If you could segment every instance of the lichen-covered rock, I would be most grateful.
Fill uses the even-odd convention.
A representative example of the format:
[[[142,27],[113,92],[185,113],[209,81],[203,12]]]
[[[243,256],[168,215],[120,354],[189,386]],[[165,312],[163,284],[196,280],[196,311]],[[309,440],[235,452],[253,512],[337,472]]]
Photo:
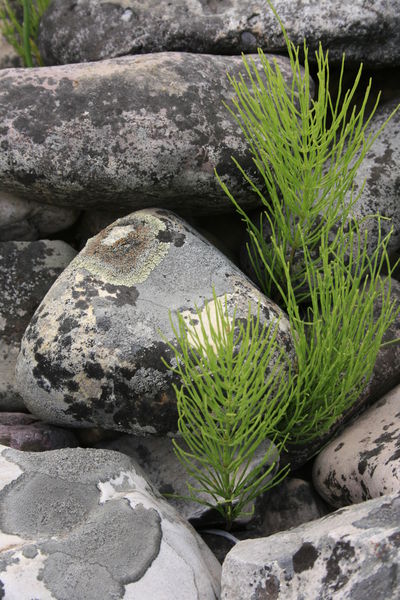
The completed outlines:
[[[43,204],[30,200],[23,199],[11,194],[4,192],[0,192],[0,241],[33,241],[41,238],[45,238],[50,235],[70,227],[77,219],[79,215],[79,211],[75,209],[52,206]]]
[[[331,506],[339,507],[388,494],[400,489],[400,385],[375,404],[334,440],[318,455],[313,468],[313,479],[316,489]]]
[[[133,433],[165,433],[176,430],[176,400],[172,385],[179,380],[163,364],[162,359],[171,360],[173,354],[166,342],[175,340],[170,321],[169,312],[179,311],[188,323],[196,316],[195,305],[205,311],[205,301],[213,311],[213,286],[218,299],[226,296],[230,315],[237,306],[237,318],[247,318],[250,302],[254,315],[260,303],[260,322],[275,324],[279,318],[277,341],[291,356],[293,345],[287,318],[277,306],[262,295],[230,261],[176,215],[160,209],[148,209],[133,213],[116,221],[91,240],[56,282],[32,319],[24,337],[17,367],[19,390],[30,411],[50,423],[87,427],[92,425]]]
[[[20,348],[21,339],[32,316],[47,292],[56,279],[77,253],[66,242],[44,240],[33,242],[0,242],[0,404],[0,410],[7,411],[25,410],[25,406],[17,390],[14,371],[17,358]]]
[[[161,493],[169,495],[168,500],[181,516],[185,518],[197,527],[215,525],[225,527],[225,521],[219,512],[205,505],[196,502],[188,498],[188,484],[199,489],[199,483],[195,478],[189,475],[175,454],[172,440],[168,437],[149,436],[139,438],[135,436],[124,435],[117,439],[107,442],[100,442],[96,447],[118,451],[132,457],[144,471],[149,479]],[[265,454],[269,452],[269,459],[265,465],[266,468],[275,462],[274,474],[278,471],[279,461],[279,454],[276,448],[266,439],[256,450],[249,464],[245,468],[249,472],[265,459]],[[265,508],[259,497],[258,499],[251,500],[243,510],[243,514],[235,520],[235,527],[249,523],[261,518],[260,509]],[[198,497],[214,505],[216,501],[207,492],[198,492]],[[243,476],[244,468],[238,472],[238,477]],[[180,446],[185,447],[184,443],[180,439]]]
[[[65,449],[37,454],[1,448],[0,459],[0,587],[3,600],[39,598],[43,600],[94,600],[101,599],[148,600],[152,598],[162,600],[215,600],[219,597],[220,567],[216,559],[191,527],[155,491],[132,460],[117,452],[88,449]]]
[[[303,598],[309,600],[364,600],[369,597],[381,600],[393,600],[399,597],[398,568],[400,557],[400,495],[398,491],[393,494],[340,510],[321,519],[266,538],[239,542],[226,557],[222,572],[222,600],[296,600]]]
[[[41,23],[40,48],[45,59],[50,64],[89,61],[130,54],[175,50],[221,54],[235,54],[255,51],[258,46],[268,51],[279,52],[286,48],[279,24],[264,0],[245,2],[238,0],[175,0],[171,2],[160,2],[156,0],[53,0]],[[400,5],[399,0],[354,0],[351,4],[338,0],[322,0],[311,2],[299,0],[275,0],[274,5],[292,40],[301,46],[306,37],[313,56],[320,40],[327,49],[332,62],[340,60],[344,50],[348,60],[367,63],[374,66],[395,65],[400,63],[399,45]]]
[[[191,213],[212,213],[232,210],[232,206],[215,177],[215,168],[238,200],[247,205],[258,206],[258,198],[243,182],[243,178],[231,159],[234,154],[244,168],[251,168],[252,164],[247,145],[238,125],[223,104],[233,97],[233,89],[228,80],[227,71],[236,76],[245,71],[241,58],[180,53],[160,53],[151,55],[119,58],[96,63],[32,69],[12,69],[0,72],[0,189],[47,204],[113,210],[128,208],[132,210],[157,205],[167,208],[179,208]],[[292,77],[288,58],[275,57],[287,81]]]
[[[349,409],[342,414],[331,428],[329,432],[303,445],[293,446],[288,444],[286,453],[282,455],[283,463],[289,462],[294,470],[303,465],[321,449],[325,446],[338,430],[342,429],[350,420],[360,414],[371,404],[400,383],[400,342],[394,342],[400,338],[400,321],[398,317],[383,336],[383,344],[378,353],[371,377],[360,395]],[[385,282],[386,292],[390,284],[391,300],[398,309],[400,305],[400,282],[392,278]],[[375,319],[380,314],[382,306],[380,301],[376,301],[374,308]]]
[[[31,414],[12,412],[13,413],[0,412],[0,445],[7,446],[19,450],[25,451],[38,452],[62,448],[75,447],[79,444],[73,432],[42,422]]]

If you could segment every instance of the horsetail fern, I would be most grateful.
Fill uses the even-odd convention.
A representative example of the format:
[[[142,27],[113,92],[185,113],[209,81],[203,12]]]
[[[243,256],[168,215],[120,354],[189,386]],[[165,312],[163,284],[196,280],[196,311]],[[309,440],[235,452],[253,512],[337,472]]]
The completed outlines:
[[[21,9],[23,17],[22,22],[17,13],[13,8],[9,0],[0,0],[0,32],[8,42],[12,45],[23,61],[24,67],[33,67],[34,63],[41,67],[43,63],[36,42],[38,34],[39,24],[42,16],[49,4],[50,0],[15,0],[15,4]]]

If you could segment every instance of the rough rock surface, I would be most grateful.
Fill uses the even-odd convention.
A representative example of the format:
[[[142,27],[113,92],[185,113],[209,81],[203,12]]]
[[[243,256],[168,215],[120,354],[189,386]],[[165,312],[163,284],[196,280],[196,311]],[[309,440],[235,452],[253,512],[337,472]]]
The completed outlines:
[[[317,521],[265,538],[240,542],[228,554],[222,569],[222,600],[309,600],[364,600],[369,597],[381,600],[393,600],[398,597],[398,565],[400,557],[400,493],[390,495],[340,510]]]
[[[0,461],[0,588],[4,599],[76,600],[123,599],[147,600],[151,598],[163,600],[214,600],[218,599],[220,568],[218,562],[196,533],[155,491],[132,460],[116,452],[88,449],[67,449],[37,454],[1,448]]]
[[[16,388],[15,375],[15,366],[20,347],[21,339],[32,316],[52,284],[77,253],[65,242],[44,240],[33,242],[0,242],[0,404],[0,410],[9,411],[25,410],[25,406]]]
[[[86,427],[93,425],[133,433],[165,433],[176,430],[176,402],[172,384],[178,378],[169,372],[160,358],[172,359],[172,353],[165,340],[175,341],[168,312],[179,311],[189,323],[195,314],[195,304],[202,310],[208,300],[213,308],[213,287],[218,298],[227,297],[230,314],[237,305],[237,318],[247,318],[249,301],[255,314],[259,301],[261,322],[274,324],[279,317],[277,341],[290,354],[293,349],[288,320],[277,306],[262,295],[230,261],[176,215],[160,209],[146,209],[118,220],[91,240],[56,282],[32,319],[24,337],[17,367],[19,390],[31,412],[50,423]]]
[[[144,56],[128,57],[95,63],[33,69],[6,70],[0,73],[0,190],[12,192],[24,197],[49,204],[111,210],[135,209],[158,205],[164,208],[178,208],[193,213],[210,213],[232,211],[232,205],[220,186],[214,172],[215,168],[234,195],[246,205],[258,206],[258,197],[243,185],[243,179],[231,158],[233,154],[245,169],[252,165],[244,138],[238,125],[223,104],[234,95],[227,77],[228,70],[233,76],[245,71],[241,58],[177,53],[160,53]],[[288,82],[291,77],[288,58],[275,57]]]
[[[357,417],[371,404],[400,383],[400,342],[385,345],[379,350],[371,378],[360,396],[353,405],[344,413],[340,417],[328,433],[306,444],[299,446],[288,446],[288,452],[282,457],[283,463],[290,462],[292,469],[296,469],[304,464],[322,448],[337,431],[342,429],[350,420]],[[383,336],[382,343],[390,342],[400,338],[400,319],[399,316]],[[400,282],[392,278],[390,282],[391,290],[391,298],[399,308],[400,304]],[[381,303],[377,302],[374,309],[375,317],[381,312]]]
[[[7,446],[19,450],[25,451],[38,452],[62,448],[76,447],[78,442],[75,436],[71,431],[53,426],[38,420],[37,418],[30,414],[13,412],[12,413],[0,412],[0,445]]]
[[[179,514],[188,520],[197,527],[215,525],[224,526],[225,522],[221,515],[215,510],[184,497],[188,494],[188,484],[198,488],[199,484],[193,477],[189,476],[176,456],[172,442],[169,437],[140,437],[126,435],[107,443],[99,443],[96,447],[119,451],[132,457],[144,471],[149,479],[161,493],[174,495],[179,497],[167,497],[169,501]],[[270,451],[270,458],[268,466],[274,462],[279,463],[279,455],[274,446],[270,447],[270,443],[266,439],[266,443],[258,447],[250,463],[249,471],[265,457],[266,452]],[[244,514],[235,521],[235,527],[246,524],[260,518],[261,502],[259,498],[250,503],[245,507],[244,512],[252,514]],[[216,502],[206,492],[197,494],[204,500],[212,503]],[[279,465],[276,464],[275,473]],[[180,445],[185,446],[181,440]]]
[[[41,23],[40,48],[48,64],[90,61],[130,54],[175,50],[221,54],[235,54],[255,51],[258,45],[267,51],[278,52],[285,48],[283,37],[279,24],[264,0],[245,2],[238,0],[175,0],[171,3],[154,0],[53,0]],[[332,61],[339,61],[344,51],[348,60],[379,66],[399,64],[400,1],[394,0],[389,3],[384,0],[355,0],[351,3],[345,3],[341,0],[322,0],[312,2],[300,0],[275,0],[274,5],[292,40],[301,46],[306,36],[312,57],[320,39],[326,48]]]
[[[69,227],[76,221],[79,215],[79,211],[75,209],[51,206],[37,202],[20,198],[14,195],[4,192],[0,192],[0,241],[32,241],[43,238]]]
[[[313,467],[313,481],[317,490],[326,501],[333,506],[339,507],[388,494],[400,490],[400,385],[375,404],[334,440],[318,455]]]

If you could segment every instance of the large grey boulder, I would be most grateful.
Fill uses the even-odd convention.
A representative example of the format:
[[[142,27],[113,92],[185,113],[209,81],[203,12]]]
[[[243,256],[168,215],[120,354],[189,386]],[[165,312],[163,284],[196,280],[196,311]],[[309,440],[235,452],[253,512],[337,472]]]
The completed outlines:
[[[144,475],[131,459],[117,452],[88,449],[64,449],[39,454],[0,448],[0,591],[3,599],[78,600],[120,599],[129,600],[215,600],[219,597],[220,565],[196,532],[160,496],[145,479]]]
[[[393,494],[340,510],[321,519],[269,537],[239,542],[226,557],[222,572],[222,600],[332,600],[364,600],[370,597],[378,600],[394,600],[399,598],[398,567],[400,556],[400,495],[398,491]]]
[[[27,410],[17,390],[15,378],[15,367],[22,337],[34,313],[50,287],[76,254],[75,250],[64,242],[43,240],[34,242],[0,242],[0,398],[0,410],[7,411]]]
[[[5,192],[0,192],[0,241],[32,241],[43,238],[70,227],[77,219],[79,215],[79,210],[71,208],[65,208],[56,206],[52,206],[29,200],[20,198],[12,194]]]
[[[318,456],[313,467],[313,479],[316,489],[331,506],[339,507],[388,494],[397,491],[400,487],[400,385],[374,405],[330,443]]]
[[[176,402],[172,384],[180,382],[163,364],[162,359],[171,360],[172,353],[165,340],[175,341],[168,312],[179,311],[188,323],[196,316],[195,304],[203,311],[207,300],[213,310],[213,287],[218,298],[227,298],[229,314],[237,307],[237,318],[247,318],[250,302],[254,315],[260,303],[260,323],[278,323],[277,341],[290,357],[294,351],[288,320],[279,307],[269,300],[221,253],[176,215],[160,209],[148,209],[133,213],[118,220],[89,241],[86,246],[58,279],[33,317],[23,339],[17,367],[19,390],[30,411],[50,423],[84,427],[93,425],[133,433],[166,433],[176,431]]]
[[[241,58],[180,53],[161,53],[144,56],[119,58],[95,63],[33,69],[11,69],[0,72],[0,190],[12,192],[31,200],[64,206],[116,210],[127,208],[131,210],[157,205],[166,208],[178,208],[191,214],[232,211],[233,207],[215,177],[214,168],[228,185],[234,195],[247,206],[257,206],[258,197],[244,185],[242,176],[231,160],[233,154],[246,169],[252,165],[246,143],[238,125],[223,104],[233,98],[233,90],[227,78],[227,71],[236,76],[245,71]],[[287,81],[292,78],[288,58],[275,57]]]
[[[130,54],[174,50],[220,54],[236,54],[255,51],[258,45],[267,51],[278,52],[286,48],[279,24],[264,0],[253,0],[247,3],[240,0],[175,0],[171,3],[150,0],[53,0],[42,21],[40,35],[40,48],[45,60],[50,64],[90,61]],[[330,59],[337,62],[345,50],[348,60],[379,66],[400,64],[399,46],[400,2],[395,0],[389,3],[384,0],[358,0],[348,3],[338,0],[323,0],[308,2],[300,0],[274,0],[274,5],[288,32],[290,38],[297,44],[303,45],[303,39],[307,38],[312,58],[320,40],[329,51]]]

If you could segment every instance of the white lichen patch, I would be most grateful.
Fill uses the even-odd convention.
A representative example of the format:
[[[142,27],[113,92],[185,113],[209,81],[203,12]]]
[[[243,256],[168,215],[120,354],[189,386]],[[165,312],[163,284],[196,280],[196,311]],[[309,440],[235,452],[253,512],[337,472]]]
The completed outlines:
[[[2,454],[0,454],[0,490],[14,481],[20,477],[23,473],[22,469],[16,464],[10,461]],[[6,446],[0,446],[0,451],[6,450]]]
[[[18,561],[7,566],[5,571],[1,572],[1,578],[5,595],[4,598],[23,600],[31,600],[35,599],[46,600],[57,600],[45,586],[43,580],[38,577],[43,568],[47,557],[38,550],[35,558],[28,558],[24,557],[21,551],[16,552],[12,557]]]
[[[107,246],[111,246],[115,244],[115,242],[119,241],[127,237],[127,235],[134,231],[134,227],[131,225],[124,226],[116,226],[109,230],[106,236],[102,239],[101,244]]]
[[[136,473],[130,472],[122,472],[116,477],[104,482],[100,482],[96,485],[100,492],[100,498],[99,503],[102,504],[111,500],[126,498],[133,509],[140,504],[146,509],[154,509],[160,512],[158,504],[155,498],[153,498],[149,489],[149,485],[145,479]]]
[[[221,332],[221,341],[222,343],[227,332],[222,330],[217,305],[218,302],[224,309],[226,300],[227,302],[234,297],[231,295],[223,295],[211,301],[207,302],[207,306],[204,306],[199,315],[194,311],[187,310],[180,313],[186,324],[188,341],[194,348],[200,345],[204,345],[206,341],[210,344],[215,352],[218,350],[212,336],[212,328],[216,332]],[[226,314],[226,319],[230,326],[233,320]]]

